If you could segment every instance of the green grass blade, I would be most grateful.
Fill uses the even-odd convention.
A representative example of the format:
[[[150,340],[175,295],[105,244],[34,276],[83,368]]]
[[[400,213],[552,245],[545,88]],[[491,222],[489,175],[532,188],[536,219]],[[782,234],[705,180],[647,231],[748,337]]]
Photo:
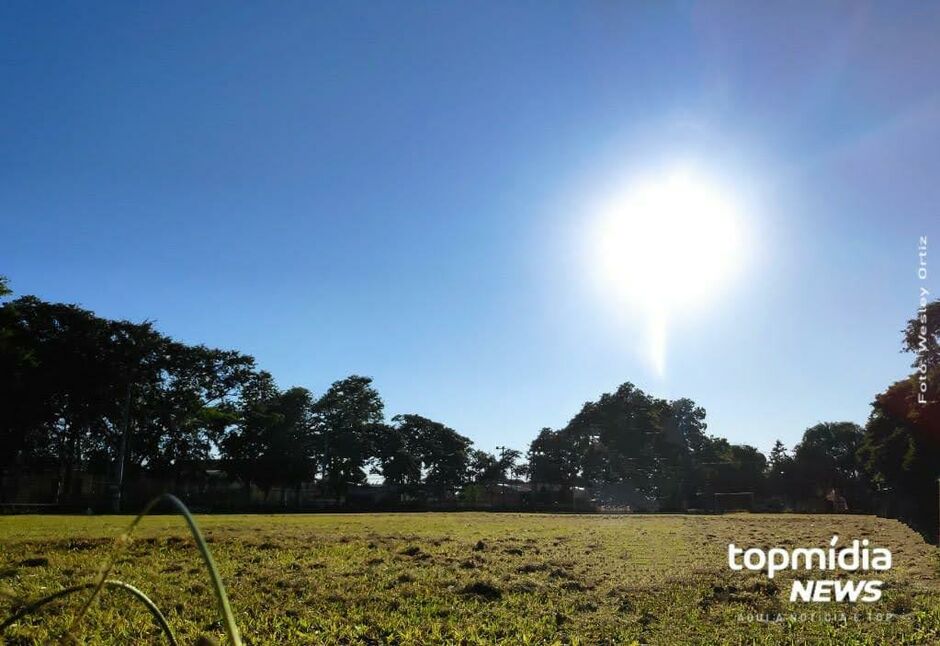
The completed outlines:
[[[118,580],[106,579],[101,586],[118,589],[130,594],[145,606],[160,627],[170,646],[177,646],[178,642],[164,615],[149,597],[139,589],[127,583]],[[85,583],[62,589],[39,599],[16,611],[0,625],[0,635],[4,632],[7,628],[23,617],[33,613],[50,603],[86,589],[97,587],[99,583]]]
[[[119,537],[117,546],[100,572],[97,582],[92,584],[93,590],[80,609],[68,629],[67,634],[72,634],[102,589],[119,556],[130,542],[132,533],[143,518],[159,503],[163,501],[170,502],[185,519],[210,576],[225,630],[233,646],[242,646],[242,642],[226,592],[213,557],[195,520],[183,502],[171,494],[162,494],[149,502],[141,513],[136,516],[129,526],[127,531]]]

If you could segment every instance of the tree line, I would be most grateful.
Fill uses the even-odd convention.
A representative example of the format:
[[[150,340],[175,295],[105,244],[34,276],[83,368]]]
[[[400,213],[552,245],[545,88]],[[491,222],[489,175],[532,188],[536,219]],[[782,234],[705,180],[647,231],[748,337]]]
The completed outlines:
[[[412,412],[386,417],[384,402],[369,377],[353,375],[335,382],[318,397],[304,387],[279,388],[271,374],[258,367],[254,358],[239,352],[181,343],[157,331],[152,324],[106,319],[75,305],[46,302],[32,295],[10,299],[6,280],[0,285],[0,372],[0,388],[6,401],[0,409],[0,468],[5,473],[58,473],[61,495],[68,497],[75,472],[112,477],[126,436],[124,472],[130,480],[144,474],[179,482],[203,472],[210,461],[216,461],[231,479],[269,491],[315,482],[325,494],[340,499],[354,486],[379,479],[410,499],[452,499],[472,488],[529,482],[534,496],[542,486],[546,499],[563,500],[574,489],[599,490],[605,485],[623,485],[664,511],[711,507],[716,495],[747,493],[765,509],[799,509],[822,500],[844,500],[850,511],[885,511],[927,532],[936,527],[937,479],[940,474],[940,344],[940,301],[933,302],[903,329],[903,349],[915,354],[915,373],[875,396],[866,427],[846,422],[817,424],[789,451],[778,441],[769,454],[707,433],[705,409],[689,399],[663,400],[627,383],[585,405],[562,429],[541,428],[525,452],[501,446],[495,454],[475,449],[471,440],[448,426]],[[922,383],[926,383],[927,404],[917,403]]]

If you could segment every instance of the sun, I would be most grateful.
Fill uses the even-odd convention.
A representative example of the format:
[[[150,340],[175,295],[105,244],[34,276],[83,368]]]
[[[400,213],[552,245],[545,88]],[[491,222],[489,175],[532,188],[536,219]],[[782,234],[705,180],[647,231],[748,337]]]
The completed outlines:
[[[635,180],[605,201],[597,217],[590,244],[591,262],[605,299],[625,312],[642,316],[648,328],[647,351],[656,371],[663,375],[665,368],[666,331],[670,320],[704,306],[724,289],[741,264],[743,240],[740,209],[729,193],[713,180],[685,168]]]

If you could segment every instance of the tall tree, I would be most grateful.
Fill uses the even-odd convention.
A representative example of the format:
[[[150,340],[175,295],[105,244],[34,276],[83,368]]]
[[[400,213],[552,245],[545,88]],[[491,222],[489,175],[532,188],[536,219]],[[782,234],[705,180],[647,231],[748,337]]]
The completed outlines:
[[[938,389],[931,387],[929,401],[925,405],[917,401],[918,381],[915,377],[895,383],[876,397],[872,412],[866,425],[858,456],[863,466],[871,477],[875,490],[890,499],[888,513],[895,514],[934,539],[938,527],[937,508],[937,481],[940,476],[940,405]],[[936,374],[934,379],[940,379],[940,374]]]
[[[517,472],[517,463],[522,455],[521,451],[504,447],[497,447],[498,452],[496,455],[480,450],[471,451],[470,464],[470,478],[475,484],[492,485],[507,483]]]
[[[574,485],[580,470],[580,455],[571,435],[561,430],[555,431],[547,427],[542,429],[531,443],[527,455],[529,467],[529,478],[534,485],[543,484],[560,485],[566,489]]]
[[[875,490],[889,501],[889,512],[897,515],[930,537],[935,538],[940,530],[939,505],[937,488],[940,475],[940,299],[927,304],[909,321],[903,331],[902,351],[914,354],[912,366],[916,371],[907,379],[896,382],[875,397],[858,456],[871,479]]]
[[[494,454],[481,450],[473,450],[470,454],[469,475],[471,480],[474,484],[489,485],[495,485],[502,481],[502,470],[498,459]]]
[[[429,494],[436,497],[449,497],[467,482],[471,441],[451,428],[441,423],[416,415],[399,415],[394,418],[401,429],[407,428],[416,440],[416,450],[424,476],[424,487]]]
[[[850,509],[865,509],[869,498],[868,480],[857,458],[857,454],[862,442],[863,432],[859,425],[849,422],[827,422],[815,425],[805,431],[801,441],[795,446],[793,454],[791,490],[805,499],[821,498],[834,488],[847,499]]]
[[[376,453],[374,443],[376,435],[380,432],[383,419],[384,405],[370,378],[354,375],[333,383],[324,395],[314,404],[313,411],[324,460],[324,477],[329,488],[338,496],[344,495],[349,485],[366,481],[366,466]]]
[[[246,485],[256,484],[267,491],[274,483],[274,478],[267,472],[268,466],[263,457],[268,454],[271,443],[271,430],[276,420],[276,403],[280,394],[272,376],[264,370],[252,375],[241,392],[237,407],[237,423],[225,433],[220,443],[221,456],[226,472]]]
[[[767,470],[767,482],[769,495],[777,498],[784,503],[792,497],[789,491],[793,465],[793,459],[783,443],[777,439],[769,455]]]
[[[155,330],[151,324],[103,319],[78,306],[50,303],[28,296],[0,305],[0,384],[11,403],[0,410],[0,438],[5,443],[4,466],[12,464],[53,466],[60,472],[60,499],[72,494],[72,475],[79,469],[110,478],[120,462],[121,447],[125,447],[129,470],[182,474],[210,456],[224,427],[233,421],[230,410],[238,385],[253,368],[253,360],[243,355],[176,343]]]
[[[147,348],[159,347],[161,337],[147,324],[108,321],[74,305],[48,303],[28,295],[2,305],[2,353],[9,369],[0,377],[5,393],[10,396],[10,405],[3,410],[0,426],[5,439],[9,438],[14,451],[25,461],[45,455],[53,458],[60,475],[60,498],[71,496],[73,475],[80,467],[104,472],[113,459],[117,445],[113,440],[121,426],[126,400],[125,374],[129,359],[123,351],[126,338],[145,339]],[[14,435],[25,431],[24,440],[17,442]]]
[[[522,452],[516,449],[500,446],[498,449],[497,465],[499,472],[499,482],[506,482],[514,477],[518,474],[520,469],[518,463],[522,456]]]
[[[413,415],[398,415],[393,418],[393,424],[380,427],[376,443],[377,464],[374,470],[376,474],[381,475],[387,484],[397,485],[410,494],[416,493],[420,487],[422,479],[422,423],[424,419]]]
[[[152,444],[146,456],[149,470],[173,474],[178,477],[199,466],[217,449],[227,429],[237,421],[236,403],[240,393],[256,377],[253,359],[237,352],[216,350],[201,346],[187,346],[172,341],[165,346],[165,369],[161,378],[152,388],[147,399],[134,406],[136,420],[143,432],[149,425]],[[135,437],[145,433],[135,433]]]
[[[247,485],[256,484],[267,496],[273,487],[281,487],[283,505],[287,490],[292,487],[298,490],[302,483],[312,480],[321,457],[318,451],[318,439],[314,431],[313,399],[309,391],[298,386],[284,391],[278,390],[270,374],[260,371],[245,386],[238,410],[238,422],[225,435],[221,442],[221,453],[226,470]]]
[[[677,475],[683,467],[684,441],[676,423],[669,427],[674,414],[669,402],[648,395],[630,383],[624,383],[613,393],[603,394],[598,401],[586,403],[581,410],[566,426],[562,433],[569,435],[580,456],[580,469],[579,478],[584,484],[607,483],[625,483],[651,498],[675,498]]]
[[[767,461],[764,455],[754,447],[747,445],[737,445],[729,443],[726,439],[712,436],[707,436],[702,444],[700,450],[696,452],[696,467],[701,474],[702,486],[696,493],[701,495],[701,503],[708,505],[715,494],[732,493],[750,493],[760,496],[765,491]]]

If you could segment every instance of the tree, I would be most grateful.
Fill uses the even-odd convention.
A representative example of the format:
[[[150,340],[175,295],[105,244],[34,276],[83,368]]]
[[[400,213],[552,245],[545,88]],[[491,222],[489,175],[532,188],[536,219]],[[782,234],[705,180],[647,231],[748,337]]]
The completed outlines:
[[[59,500],[71,496],[73,473],[80,470],[112,478],[120,462],[122,446],[126,446],[127,469],[180,477],[193,471],[210,457],[226,427],[234,421],[231,404],[247,374],[253,370],[254,360],[239,353],[182,345],[157,332],[149,322],[137,323],[104,319],[74,305],[50,303],[28,295],[0,305],[0,384],[11,403],[0,410],[0,438],[5,448],[0,466],[7,469],[14,463],[31,470],[54,468],[59,472]],[[130,431],[125,444],[125,427]]]
[[[793,466],[793,459],[784,445],[780,440],[776,440],[769,457],[767,469],[767,485],[769,495],[777,498],[784,502],[792,497],[789,490]]]
[[[733,444],[731,448],[731,462],[734,467],[725,474],[729,481],[728,486],[732,491],[749,491],[759,495],[764,493],[765,475],[767,464],[767,458],[754,446]]]
[[[74,305],[46,303],[34,297],[26,296],[4,304],[2,308],[2,341],[0,349],[5,367],[0,383],[11,404],[3,408],[0,432],[5,445],[14,449],[7,454],[25,464],[42,462],[57,469],[60,480],[58,499],[72,495],[73,472],[81,468],[104,473],[113,462],[118,444],[114,441],[123,425],[127,387],[123,376],[128,370],[128,362],[141,359],[126,352],[131,338],[147,349],[148,357],[156,361],[163,338],[148,324],[108,321]]]
[[[613,393],[604,393],[597,402],[588,402],[563,430],[571,435],[582,457],[580,478],[586,484],[602,482],[629,482],[639,491],[654,496],[658,494],[657,486],[662,463],[656,450],[668,440],[663,434],[663,422],[668,405],[665,401],[652,398],[632,384],[626,382]]]
[[[151,443],[145,456],[149,470],[158,473],[169,473],[178,477],[201,466],[220,444],[227,431],[238,419],[236,402],[242,390],[257,377],[253,358],[235,352],[212,349],[202,346],[187,346],[174,342],[165,343],[164,368],[161,379],[152,385],[147,397],[133,406],[139,431],[134,436],[139,439],[149,425]],[[140,374],[129,377],[135,392],[141,390]]]
[[[691,454],[699,452],[707,440],[705,432],[707,428],[705,409],[699,406],[689,398],[682,398],[669,403],[669,415],[665,424],[665,428],[670,440],[686,449]]]
[[[420,451],[418,445],[418,439],[411,429],[400,425],[382,425],[379,429],[376,445],[376,458],[377,464],[373,471],[376,475],[381,475],[385,483],[398,486],[403,491],[414,493],[420,488],[422,473]]]
[[[795,446],[793,454],[791,491],[804,500],[821,499],[834,489],[846,498],[850,509],[864,509],[869,499],[867,478],[857,458],[857,454],[862,442],[863,432],[859,425],[849,422],[824,422],[807,429],[799,443]]]
[[[498,451],[497,466],[499,473],[499,482],[505,482],[516,476],[519,472],[518,462],[522,456],[522,452],[518,450],[500,446],[496,447]]]
[[[271,443],[271,429],[276,421],[274,409],[279,393],[272,377],[269,373],[262,371],[253,375],[242,391],[237,410],[237,423],[222,438],[220,445],[223,466],[228,474],[245,484],[246,490],[253,482],[266,490],[273,486],[275,478],[268,473],[268,465],[263,457],[268,454]]]
[[[266,401],[258,401],[247,423],[254,426],[255,452],[249,462],[253,479],[266,494],[275,486],[281,487],[281,504],[284,505],[286,490],[291,487],[299,487],[301,483],[311,478],[316,466],[317,457],[312,429],[312,397],[307,389],[295,387],[282,392],[278,392]]]
[[[696,492],[701,495],[703,504],[710,505],[715,494],[742,493],[762,494],[765,489],[765,473],[767,466],[767,459],[759,450],[752,446],[731,444],[726,439],[707,435],[695,455],[696,470],[703,486]]]
[[[874,489],[890,499],[888,512],[898,516],[932,538],[937,526],[937,479],[940,475],[940,438],[937,431],[940,427],[940,404],[935,393],[926,405],[917,402],[917,377],[897,382],[876,397],[872,412],[866,425],[858,456],[864,469],[871,476]]]
[[[865,470],[871,476],[873,488],[888,501],[888,512],[895,514],[931,538],[935,537],[940,519],[937,515],[937,479],[940,475],[940,357],[940,299],[927,304],[903,329],[902,351],[916,354],[912,366],[916,371],[907,379],[896,382],[875,397],[871,414],[866,425],[858,456]]]
[[[449,497],[467,482],[470,459],[470,448],[472,444],[470,440],[444,424],[413,414],[397,416],[392,420],[398,424],[398,428],[406,431],[408,436],[414,438],[414,453],[424,475],[424,488],[432,495],[438,497]]]
[[[669,402],[663,421],[663,433],[659,439],[659,454],[675,465],[662,474],[660,489],[660,501],[667,508],[680,510],[688,508],[689,504],[705,486],[704,471],[699,463],[703,458],[702,453],[709,440],[706,434],[706,410],[687,397]]]
[[[580,455],[570,434],[560,431],[554,431],[547,427],[541,429],[539,433],[531,443],[527,455],[529,474],[530,481],[535,485],[542,484],[560,485],[566,489],[573,486],[579,473]]]
[[[54,389],[48,377],[54,376],[45,364],[48,355],[33,328],[38,327],[32,320],[31,309],[35,304],[31,299],[21,303],[11,302],[0,305],[0,389],[5,399],[0,411],[0,470],[4,473],[16,465],[27,470],[39,470],[52,465],[58,456],[51,441],[52,430],[55,423]],[[7,492],[0,488],[0,499],[5,499]]]
[[[313,406],[314,421],[324,461],[324,480],[338,498],[346,493],[349,484],[366,482],[366,465],[375,454],[375,439],[382,427],[384,405],[370,378],[354,375],[333,383],[327,391]]]
[[[280,392],[268,372],[254,374],[250,383],[245,386],[237,422],[221,443],[223,463],[229,473],[247,485],[256,484],[268,497],[271,487],[281,487],[283,506],[287,489],[299,486],[314,476],[320,456],[317,450],[317,439],[314,433],[313,400],[309,391],[299,386]]]
[[[470,463],[469,467],[470,477],[470,481],[475,484],[486,485],[490,485],[499,483],[501,479],[501,471],[498,459],[494,454],[481,450],[472,450],[470,456]]]
[[[416,414],[399,414],[392,418],[393,425],[384,427],[377,440],[376,449],[379,465],[376,471],[384,477],[386,482],[398,485],[411,493],[416,493],[421,484],[441,495],[451,493],[465,481],[470,441],[445,425]]]
[[[940,298],[927,304],[911,319],[907,323],[902,331],[903,336],[902,351],[916,355],[911,366],[918,370],[923,362],[929,371],[940,367]]]
[[[655,498],[666,508],[683,509],[694,495],[706,489],[706,471],[701,463],[718,459],[709,455],[710,439],[705,434],[705,410],[687,398],[671,402],[650,396],[630,383],[624,383],[613,393],[603,394],[597,402],[586,402],[578,414],[561,430],[542,429],[530,445],[528,453],[528,472],[533,483],[559,484],[566,488],[579,484],[591,486],[607,483],[626,483],[648,498]]]
[[[705,442],[705,411],[686,398],[671,402],[648,395],[630,383],[624,383],[613,393],[603,394],[597,402],[588,402],[561,432],[577,454],[577,482],[589,486],[605,483],[619,483],[628,485],[647,498],[654,499],[667,508],[683,508],[688,498],[698,487],[694,477],[695,450],[700,450]]]
[[[782,472],[786,464],[790,463],[790,456],[784,444],[779,439],[775,441],[769,457],[768,466],[770,472]]]

